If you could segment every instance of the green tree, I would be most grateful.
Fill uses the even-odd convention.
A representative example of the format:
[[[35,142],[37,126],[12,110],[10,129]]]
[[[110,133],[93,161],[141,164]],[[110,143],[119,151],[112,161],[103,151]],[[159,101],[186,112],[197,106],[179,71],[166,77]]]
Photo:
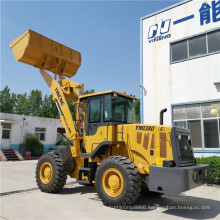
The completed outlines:
[[[93,89],[88,90],[88,89],[84,91],[84,95],[91,94],[95,93],[95,90]]]
[[[35,116],[40,116],[40,112],[42,104],[42,92],[38,90],[32,90],[29,95],[28,98],[27,104],[28,110],[28,115]]]
[[[59,115],[58,110],[52,98],[53,98],[52,94],[50,95],[45,95],[44,99],[43,99],[41,107],[39,111],[39,115],[40,117],[55,118],[59,118]]]
[[[23,115],[21,114],[28,115],[29,110],[28,109],[28,103],[27,94],[26,92],[23,94],[17,94],[17,96],[15,108],[15,113],[18,114]]]
[[[75,113],[75,106],[73,106],[73,104],[72,100],[67,99],[67,103],[73,118],[73,120],[76,120]]]
[[[56,106],[52,98],[53,98],[52,94],[48,96],[49,95],[45,95],[42,99],[42,92],[38,90],[32,90],[28,96],[27,93],[22,94],[18,94],[10,93],[10,90],[7,85],[1,92],[0,90],[0,108],[1,112],[10,113],[14,113],[22,115],[22,114],[27,115],[37,116],[51,118],[59,118],[59,114]],[[75,108],[72,104],[72,100],[67,99],[67,103],[69,107],[74,120],[75,120]],[[84,94],[91,94],[95,92],[95,91],[96,90],[92,89],[90,90],[86,90]]]
[[[136,120],[138,122],[140,122],[140,99],[136,100],[135,104],[135,108]]]
[[[140,120],[140,99],[137,99],[135,103],[135,108],[136,122],[138,122],[139,124]],[[130,96],[135,97],[135,95],[130,94]]]
[[[10,93],[10,90],[7,85],[1,92],[0,90],[0,111],[6,113],[14,113],[15,106],[16,102],[16,94],[14,93]]]

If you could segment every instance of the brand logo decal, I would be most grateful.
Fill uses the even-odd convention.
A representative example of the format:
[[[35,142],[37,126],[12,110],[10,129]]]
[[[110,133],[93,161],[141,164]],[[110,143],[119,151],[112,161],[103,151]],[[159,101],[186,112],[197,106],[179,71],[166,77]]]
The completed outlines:
[[[161,127],[157,130],[161,131],[165,131],[165,127]]]
[[[164,21],[162,20],[161,20],[156,24],[152,26],[149,28],[148,37],[149,43],[153,43],[154,42],[163,40],[171,37],[171,34],[168,34],[168,33],[170,29],[170,27],[171,19],[169,19]]]
[[[62,97],[57,87],[55,90],[58,98],[61,104],[61,107],[64,103],[65,105],[65,103],[62,98]]]

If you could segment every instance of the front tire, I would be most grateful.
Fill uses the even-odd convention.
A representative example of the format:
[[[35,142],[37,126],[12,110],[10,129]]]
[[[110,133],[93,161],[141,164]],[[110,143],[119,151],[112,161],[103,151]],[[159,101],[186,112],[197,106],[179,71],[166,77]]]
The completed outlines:
[[[119,156],[111,156],[103,161],[99,166],[96,173],[96,190],[104,205],[113,206],[126,206],[131,205],[136,202],[136,201],[140,195],[141,191],[141,186],[142,184],[141,177],[137,168],[132,161],[125,157]]]
[[[42,155],[38,161],[35,174],[36,174],[36,180],[37,184],[41,190],[41,191],[45,192],[50,193],[58,192],[61,188],[62,189],[66,182],[67,176],[67,171],[60,158],[57,154],[51,152],[46,154]]]

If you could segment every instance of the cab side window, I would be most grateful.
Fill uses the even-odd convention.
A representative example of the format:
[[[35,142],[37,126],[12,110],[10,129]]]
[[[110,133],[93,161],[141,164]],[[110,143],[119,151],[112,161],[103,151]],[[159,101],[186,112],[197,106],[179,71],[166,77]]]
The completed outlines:
[[[108,94],[104,96],[104,121],[107,122],[112,120],[112,106],[111,101],[112,97],[111,94]]]
[[[90,102],[90,112],[89,121],[90,123],[94,123],[101,122],[101,102],[100,98],[94,98],[96,99],[91,99]]]

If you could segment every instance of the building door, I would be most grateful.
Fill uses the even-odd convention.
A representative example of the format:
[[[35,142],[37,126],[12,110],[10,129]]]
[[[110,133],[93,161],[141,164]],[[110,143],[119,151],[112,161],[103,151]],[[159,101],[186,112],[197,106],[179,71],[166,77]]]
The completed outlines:
[[[11,123],[2,123],[2,135],[1,139],[2,137],[1,144],[1,148],[4,149],[8,149],[10,148],[10,144],[11,128]]]

